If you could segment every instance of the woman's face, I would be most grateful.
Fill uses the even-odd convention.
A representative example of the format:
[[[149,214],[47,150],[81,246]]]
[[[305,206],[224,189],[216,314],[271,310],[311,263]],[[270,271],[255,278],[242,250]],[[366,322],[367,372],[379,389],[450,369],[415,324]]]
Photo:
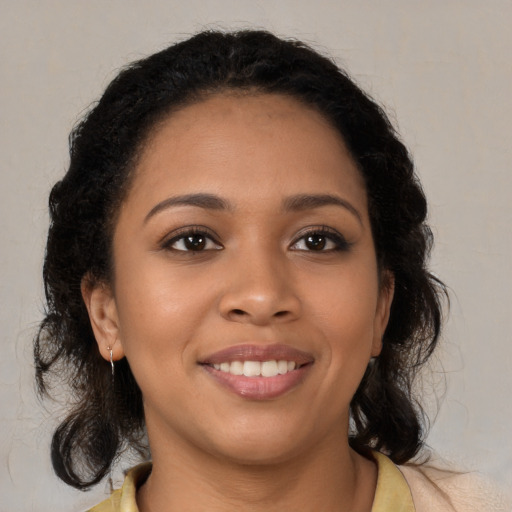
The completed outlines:
[[[163,443],[247,463],[278,462],[308,451],[346,441],[350,403],[371,356],[378,355],[393,293],[380,285],[363,181],[340,136],[319,113],[286,96],[222,94],[183,108],[157,127],[141,156],[130,192],[121,207],[113,243],[115,275],[112,291],[95,290],[104,306],[95,328],[102,352],[113,343],[115,359],[125,355],[143,394],[147,427],[153,450]]]

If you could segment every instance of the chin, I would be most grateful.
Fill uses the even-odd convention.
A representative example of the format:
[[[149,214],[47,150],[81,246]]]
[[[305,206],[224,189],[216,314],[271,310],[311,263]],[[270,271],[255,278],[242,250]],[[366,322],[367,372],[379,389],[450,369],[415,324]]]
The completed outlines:
[[[309,429],[309,433],[296,425],[283,425],[275,421],[269,424],[262,425],[261,423],[241,426],[236,426],[230,430],[225,429],[223,437],[216,442],[212,439],[212,443],[210,447],[215,455],[236,464],[243,465],[264,466],[280,464],[293,460],[310,450],[320,442],[320,430],[315,428]]]
[[[244,442],[233,444],[229,447],[224,447],[216,453],[221,458],[223,458],[233,464],[241,466],[251,466],[258,467],[274,466],[285,463],[294,459],[299,456],[302,451],[295,445],[291,446],[278,442],[274,442],[268,443],[264,440],[249,442],[245,439]]]

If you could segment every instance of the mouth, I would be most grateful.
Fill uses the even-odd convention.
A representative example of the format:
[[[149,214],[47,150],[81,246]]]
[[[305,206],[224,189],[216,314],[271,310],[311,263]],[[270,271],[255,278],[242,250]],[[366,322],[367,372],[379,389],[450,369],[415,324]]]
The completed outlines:
[[[217,363],[213,364],[213,368],[216,370],[233,375],[251,377],[261,377],[265,378],[274,377],[278,375],[284,375],[304,365],[299,365],[294,361],[281,360],[255,361],[247,360],[245,361],[237,361]]]
[[[199,362],[209,376],[213,377],[214,381],[230,391],[246,399],[261,400],[275,399],[289,392],[302,382],[314,363],[313,355],[285,345],[276,344],[267,346],[263,345],[240,345],[223,350],[210,355]]]

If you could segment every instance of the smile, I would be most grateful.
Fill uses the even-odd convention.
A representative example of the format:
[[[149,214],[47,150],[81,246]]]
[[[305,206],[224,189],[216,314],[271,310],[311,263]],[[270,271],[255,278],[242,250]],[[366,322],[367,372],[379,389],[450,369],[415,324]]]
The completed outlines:
[[[260,400],[266,400],[275,399],[295,389],[306,377],[313,365],[314,359],[312,355],[287,345],[275,344],[273,345],[240,345],[219,351],[203,359],[199,363],[215,383],[245,399]]]
[[[274,377],[278,375],[284,375],[289,372],[294,371],[297,365],[294,361],[278,360],[261,361],[241,361],[225,362],[218,364],[213,364],[213,366],[216,370],[233,375],[251,377]]]

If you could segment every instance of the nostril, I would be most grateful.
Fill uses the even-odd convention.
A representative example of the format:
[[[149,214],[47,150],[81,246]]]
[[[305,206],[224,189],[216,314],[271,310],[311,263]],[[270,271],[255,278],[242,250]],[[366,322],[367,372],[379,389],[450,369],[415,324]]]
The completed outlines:
[[[279,311],[274,314],[275,317],[281,317],[285,316],[288,312],[286,311]]]
[[[233,309],[232,312],[233,314],[241,316],[245,315],[245,312],[243,310],[239,309]]]

